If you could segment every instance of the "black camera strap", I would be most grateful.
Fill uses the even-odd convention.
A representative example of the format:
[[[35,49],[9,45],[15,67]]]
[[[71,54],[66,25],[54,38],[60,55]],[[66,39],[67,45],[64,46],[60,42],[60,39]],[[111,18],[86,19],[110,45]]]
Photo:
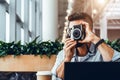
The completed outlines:
[[[78,48],[78,41],[76,41],[77,43],[75,47],[75,62],[78,62],[78,51],[77,46]]]

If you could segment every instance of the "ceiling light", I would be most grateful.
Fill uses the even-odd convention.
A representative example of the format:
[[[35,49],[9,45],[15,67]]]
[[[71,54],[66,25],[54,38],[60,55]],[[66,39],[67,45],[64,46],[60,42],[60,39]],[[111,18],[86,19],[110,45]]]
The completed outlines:
[[[97,14],[97,10],[95,9],[93,9],[92,13],[95,14]]]
[[[98,0],[98,3],[103,4],[105,1],[106,0]]]

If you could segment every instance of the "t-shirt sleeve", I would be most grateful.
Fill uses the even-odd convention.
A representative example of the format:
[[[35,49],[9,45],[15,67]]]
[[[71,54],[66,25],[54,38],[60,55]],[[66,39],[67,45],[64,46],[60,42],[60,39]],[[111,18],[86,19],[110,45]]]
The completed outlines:
[[[112,61],[115,62],[120,62],[120,52],[119,52],[115,50],[114,49],[114,54],[112,58]]]
[[[56,74],[56,71],[58,67],[62,62],[64,58],[64,55],[63,50],[59,52],[56,59],[55,63],[51,71],[52,73],[52,80],[63,80],[59,78],[58,78]]]

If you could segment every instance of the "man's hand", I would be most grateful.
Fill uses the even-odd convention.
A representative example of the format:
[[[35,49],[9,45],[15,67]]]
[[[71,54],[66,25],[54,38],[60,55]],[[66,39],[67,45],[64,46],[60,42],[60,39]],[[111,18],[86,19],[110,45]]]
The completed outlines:
[[[85,25],[84,28],[85,28],[86,36],[84,40],[78,42],[83,43],[87,43],[91,42],[95,44],[101,39],[98,37],[93,33],[91,28],[87,22],[81,21],[81,24]],[[98,46],[98,50],[99,50],[102,56],[104,61],[111,61],[114,53],[113,49],[106,44],[104,43],[102,43],[102,44]]]
[[[92,27],[88,25],[90,24],[86,23],[88,22],[82,21],[79,23],[86,26],[84,26],[85,30],[86,36],[84,40],[78,42],[83,43],[90,43],[91,42],[96,44],[96,42],[97,42],[101,39],[95,35],[92,30]]]
[[[71,60],[74,54],[74,50],[76,43],[77,42],[72,39],[68,38],[65,40],[64,50],[65,54],[65,58],[69,60]]]

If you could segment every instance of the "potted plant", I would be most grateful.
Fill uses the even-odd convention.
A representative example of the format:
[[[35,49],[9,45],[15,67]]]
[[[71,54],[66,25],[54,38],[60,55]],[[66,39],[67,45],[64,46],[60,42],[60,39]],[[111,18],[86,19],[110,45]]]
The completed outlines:
[[[54,64],[55,60],[56,60],[56,56],[61,49],[62,51],[63,43],[61,43],[61,42],[57,40],[53,41],[37,41],[37,37],[38,38],[37,36],[32,42],[26,43],[23,45],[22,46],[21,41],[14,43],[16,42],[5,43],[7,42],[0,41],[0,66],[1,64],[0,69],[0,71],[33,71],[46,70],[50,70]]]

